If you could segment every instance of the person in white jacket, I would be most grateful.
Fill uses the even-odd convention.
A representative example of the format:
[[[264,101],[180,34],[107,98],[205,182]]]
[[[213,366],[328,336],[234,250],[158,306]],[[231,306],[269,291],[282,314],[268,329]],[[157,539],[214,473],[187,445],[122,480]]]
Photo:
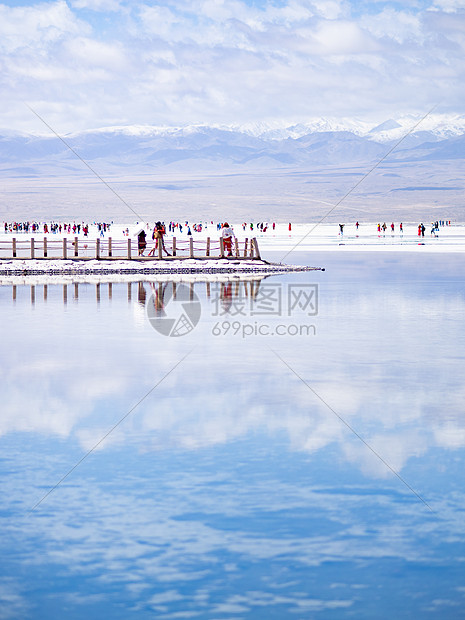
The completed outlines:
[[[232,256],[232,241],[235,236],[233,230],[227,222],[223,224],[222,231],[222,235],[225,253],[229,256]]]

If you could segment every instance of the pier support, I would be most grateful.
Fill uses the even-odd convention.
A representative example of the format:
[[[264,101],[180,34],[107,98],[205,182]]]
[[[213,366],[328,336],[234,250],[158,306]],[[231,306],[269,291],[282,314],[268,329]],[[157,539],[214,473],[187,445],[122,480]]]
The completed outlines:
[[[255,251],[255,259],[256,257],[259,261],[261,258],[259,250],[258,243],[256,238],[253,238],[253,247]]]

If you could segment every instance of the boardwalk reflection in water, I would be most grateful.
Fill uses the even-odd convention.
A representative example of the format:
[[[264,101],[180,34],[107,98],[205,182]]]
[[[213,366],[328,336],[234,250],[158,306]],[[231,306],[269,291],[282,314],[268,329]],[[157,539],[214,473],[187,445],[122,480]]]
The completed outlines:
[[[213,295],[221,302],[224,313],[228,312],[235,299],[256,299],[259,293],[261,283],[267,276],[248,278],[249,279],[232,279],[212,282],[208,281],[178,281],[170,280],[158,281],[142,280],[135,282],[127,282],[126,287],[127,301],[131,302],[135,298],[141,306],[145,306],[149,297],[153,294],[160,308],[164,306],[164,300],[167,295],[177,298],[177,291],[180,284],[189,287],[191,301],[196,295],[211,301]],[[11,298],[14,302],[18,301],[18,289],[29,290],[29,298],[32,305],[41,300],[47,302],[49,295],[49,290],[53,290],[54,297],[56,297],[56,291],[61,290],[62,303],[67,304],[69,299],[78,302],[80,288],[85,287],[87,292],[90,286],[96,290],[94,296],[97,303],[113,299],[113,286],[121,283],[99,281],[94,283],[80,282],[57,284],[42,283],[35,278],[34,284],[3,284],[2,289],[11,288]],[[20,299],[24,301],[24,294]]]

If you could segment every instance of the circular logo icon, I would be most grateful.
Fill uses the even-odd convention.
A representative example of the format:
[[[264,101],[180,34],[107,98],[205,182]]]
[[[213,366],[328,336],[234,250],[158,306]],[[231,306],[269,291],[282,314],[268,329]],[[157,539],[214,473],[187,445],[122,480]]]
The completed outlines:
[[[168,282],[155,285],[155,290],[149,298],[147,304],[147,315],[150,323],[155,330],[163,335],[171,337],[177,337],[185,335],[191,332],[199,322],[201,313],[201,304],[198,297],[194,291],[194,287],[183,283]]]

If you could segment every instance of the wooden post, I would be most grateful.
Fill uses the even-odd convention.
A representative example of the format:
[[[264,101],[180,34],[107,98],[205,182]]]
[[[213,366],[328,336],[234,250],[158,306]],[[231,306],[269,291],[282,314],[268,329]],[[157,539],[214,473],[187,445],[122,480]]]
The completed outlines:
[[[194,300],[194,284],[195,283],[191,282],[189,284],[189,300],[192,301]]]
[[[174,256],[176,256],[176,237],[173,237],[172,254]]]
[[[100,258],[100,238],[97,238],[96,241],[96,259],[99,260]]]
[[[237,237],[235,237],[235,251],[236,257],[238,257],[240,256],[239,249],[239,245]]]
[[[128,238],[127,251],[127,256],[128,260],[131,260],[131,240],[132,239]]]
[[[173,300],[176,300],[177,298],[177,286],[175,281],[172,281],[172,288],[173,296]]]
[[[109,237],[108,240],[108,256],[111,257],[112,257],[112,237]]]
[[[79,284],[76,282],[74,285],[74,299],[77,300],[78,300],[79,292]]]
[[[254,236],[253,240],[253,244],[255,251],[255,258],[259,260],[261,260],[260,252],[259,251],[258,242],[256,238]]]
[[[77,257],[78,257],[79,254],[78,249],[78,237],[74,237],[74,256]]]
[[[110,281],[108,284],[108,296],[109,300],[112,300],[112,284]]]
[[[17,255],[16,238],[13,238],[12,241],[12,253],[14,259],[15,257],[16,259]]]
[[[34,238],[31,238],[30,243],[31,260],[35,258],[35,243]]]
[[[220,257],[223,258],[224,258],[224,242],[223,237],[220,237]]]
[[[194,257],[193,239],[191,235],[189,241],[190,242],[189,251],[190,258],[194,258]]]
[[[16,285],[13,285],[12,288],[12,292],[13,302],[16,302],[17,294],[17,289]]]
[[[210,282],[207,281],[206,284],[206,294],[208,299],[210,299],[211,295],[211,291]]]
[[[247,257],[248,243],[248,238],[245,239],[244,252],[244,257]]]
[[[35,286],[33,285],[32,284],[30,288],[31,294],[31,304],[34,305],[35,303]]]
[[[131,282],[128,282],[127,287],[127,296],[128,302],[131,302],[132,298],[132,286]]]
[[[63,239],[63,259],[67,259],[67,239],[65,236]]]
[[[43,296],[44,302],[46,302],[48,297],[48,287],[45,283],[45,285],[43,285]]]
[[[160,235],[160,237],[158,240],[158,258],[161,259],[162,259],[163,243],[163,239]]]
[[[47,251],[47,237],[44,237],[43,242],[43,254],[44,258],[46,258],[48,254]]]
[[[67,302],[68,294],[67,289],[67,285],[65,284],[63,284],[63,302],[66,306]]]
[[[96,300],[99,305],[101,297],[100,294],[100,283],[96,283]]]
[[[260,287],[260,282],[258,279],[255,284],[254,291],[254,299],[256,300],[258,296]]]
[[[207,237],[206,244],[206,256],[209,257],[210,255],[210,237]]]

